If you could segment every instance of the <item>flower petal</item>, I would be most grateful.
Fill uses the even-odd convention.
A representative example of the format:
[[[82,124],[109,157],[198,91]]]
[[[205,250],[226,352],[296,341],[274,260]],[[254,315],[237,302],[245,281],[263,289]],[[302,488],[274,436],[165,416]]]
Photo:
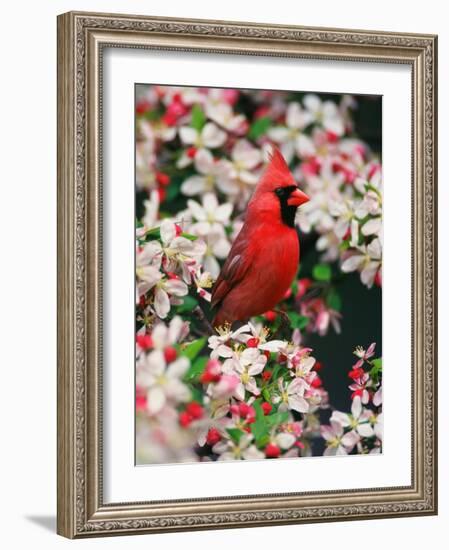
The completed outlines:
[[[183,144],[188,145],[194,145],[198,137],[198,133],[194,128],[186,126],[182,126],[184,127],[179,128],[179,135],[181,140]]]
[[[181,186],[181,191],[184,195],[189,196],[193,196],[198,194],[204,191],[207,187],[206,183],[206,179],[202,176],[195,175],[190,177],[183,182]]]
[[[164,245],[167,246],[176,236],[176,229],[175,225],[172,221],[168,220],[164,220],[161,224],[160,229],[161,239]]]
[[[194,218],[198,221],[204,221],[207,219],[207,215],[204,209],[199,203],[191,199],[187,201],[187,205],[189,210]]]
[[[382,225],[382,221],[380,217],[375,217],[377,218],[372,218],[367,221],[362,227],[361,231],[364,236],[376,235],[380,232]]]
[[[154,306],[156,313],[160,318],[164,319],[167,315],[170,310],[170,303],[169,298],[167,294],[163,289],[158,287],[155,292],[154,302]]]
[[[225,142],[227,138],[227,134],[219,128],[216,124],[210,122],[205,124],[201,134],[201,139],[205,147],[216,148],[222,146]]]
[[[370,437],[374,436],[374,431],[372,426],[367,422],[368,423],[359,424],[357,428],[357,431],[360,436],[365,437]]]
[[[364,256],[358,254],[354,254],[348,258],[342,263],[341,268],[342,271],[348,273],[346,272],[351,272],[356,270],[362,265],[364,258]]]
[[[295,443],[296,439],[296,438],[293,434],[284,432],[276,435],[275,439],[277,444],[284,450],[288,449]]]
[[[352,416],[357,420],[360,416],[362,412],[362,405],[360,396],[356,395],[358,396],[355,396],[352,402],[351,411]]]
[[[214,159],[212,153],[207,149],[199,149],[196,154],[194,161],[196,170],[204,175],[210,175],[214,167]]]
[[[272,340],[267,342],[266,342],[258,346],[258,349],[275,353],[279,351],[280,349],[284,349],[287,345],[287,341],[276,340]]]
[[[160,386],[154,386],[150,388],[147,394],[147,406],[148,412],[152,415],[156,414],[162,409],[166,402],[166,398],[165,394],[163,390]]]
[[[309,409],[309,404],[305,399],[305,398],[298,395],[289,395],[288,404],[289,408],[298,412],[303,413],[307,412]]]
[[[349,415],[340,411],[334,411],[331,416],[331,423],[333,421],[337,423],[342,427],[346,427],[350,425],[350,420]]]
[[[165,283],[164,287],[167,292],[172,295],[177,296],[184,296],[188,294],[188,288],[186,284],[182,281],[177,279],[170,279]]]

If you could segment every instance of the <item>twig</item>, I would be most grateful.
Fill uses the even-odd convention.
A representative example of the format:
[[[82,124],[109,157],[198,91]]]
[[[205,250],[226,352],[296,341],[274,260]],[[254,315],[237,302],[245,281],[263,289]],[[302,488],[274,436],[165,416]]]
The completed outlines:
[[[285,328],[287,330],[291,328],[291,325],[290,320],[286,312],[282,310],[276,308],[275,312],[280,315],[281,318],[281,322],[274,336],[275,339],[281,336]]]
[[[212,335],[216,333],[215,332],[213,328],[202,309],[198,304],[194,309],[193,312],[194,314],[202,324],[205,329],[206,329],[206,332]]]
[[[321,288],[315,287],[305,293],[301,298],[297,299],[296,300],[296,305],[298,305],[303,302],[312,299],[316,297],[320,294],[321,290]]]

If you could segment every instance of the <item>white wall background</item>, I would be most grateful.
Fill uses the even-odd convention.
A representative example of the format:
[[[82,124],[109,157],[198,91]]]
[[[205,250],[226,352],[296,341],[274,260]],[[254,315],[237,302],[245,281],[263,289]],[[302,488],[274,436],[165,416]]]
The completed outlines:
[[[439,540],[449,533],[449,439],[446,434],[449,413],[444,393],[449,384],[449,373],[445,360],[445,341],[449,328],[447,315],[449,264],[445,253],[449,222],[445,207],[449,204],[447,151],[449,147],[449,108],[449,32],[445,4],[436,0],[399,2],[380,0],[362,3],[358,0],[330,0],[294,2],[287,0],[266,3],[231,0],[224,2],[168,0],[162,3],[133,0],[71,0],[28,2],[16,0],[2,6],[0,114],[1,155],[0,246],[0,353],[1,357],[0,414],[1,421],[0,490],[3,548],[65,548],[71,544],[81,548],[101,547],[154,548],[161,550],[181,546],[184,550],[213,548],[219,550],[229,547],[267,549],[277,547],[317,547],[379,549],[388,548],[395,539],[407,550],[444,547]],[[70,10],[81,10],[324,26],[432,33],[439,34],[440,204],[440,325],[441,354],[440,363],[440,515],[436,517],[325,524],[86,540],[72,543],[55,535],[56,493],[56,178],[56,14]]]

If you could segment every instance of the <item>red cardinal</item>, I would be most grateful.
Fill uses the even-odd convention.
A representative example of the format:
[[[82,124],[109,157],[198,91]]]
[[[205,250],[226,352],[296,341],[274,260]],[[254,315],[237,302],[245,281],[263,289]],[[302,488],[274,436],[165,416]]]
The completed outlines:
[[[248,205],[244,225],[234,242],[229,255],[212,290],[212,306],[218,308],[212,324],[216,327],[236,321],[243,321],[272,309],[281,300],[291,284],[297,272],[299,261],[299,240],[294,221],[297,208],[309,200],[308,196],[299,189],[280,151],[275,148],[267,167],[258,184]]]

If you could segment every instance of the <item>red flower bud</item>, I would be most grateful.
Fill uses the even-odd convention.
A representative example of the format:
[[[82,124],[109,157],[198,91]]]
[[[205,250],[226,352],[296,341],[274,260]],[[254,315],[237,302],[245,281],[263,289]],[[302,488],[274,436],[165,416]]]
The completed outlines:
[[[136,398],[136,410],[139,411],[145,410],[147,406],[147,396],[145,395],[137,395]]]
[[[268,311],[263,314],[263,315],[267,321],[272,322],[273,322],[276,320],[277,316],[276,312],[272,311]]]
[[[348,377],[354,380],[361,378],[363,376],[364,372],[363,368],[360,367],[352,369],[348,374]]]
[[[193,146],[191,146],[186,150],[186,154],[189,158],[193,159],[195,157],[197,150],[197,148]]]
[[[187,427],[190,425],[193,419],[192,418],[186,411],[184,411],[179,414],[179,422],[181,426],[186,428]]]
[[[272,371],[266,370],[265,369],[262,373],[262,379],[265,381],[267,381],[271,379],[272,375]]]
[[[219,442],[221,440],[221,436],[219,431],[215,428],[210,428],[207,434],[206,441],[208,445],[212,446]]]
[[[280,448],[276,445],[272,443],[270,443],[266,446],[265,451],[265,456],[268,458],[278,458],[280,455]]]
[[[175,114],[173,113],[167,112],[163,115],[162,120],[167,126],[173,126],[176,124],[177,118]]]
[[[186,407],[186,411],[190,416],[193,419],[199,419],[203,417],[204,411],[203,407],[197,402],[195,401],[191,401],[193,402],[188,403]]]
[[[311,285],[313,281],[309,278],[302,278],[298,280],[298,290],[296,296],[296,298],[301,298],[306,292]]]
[[[257,347],[259,343],[259,339],[257,338],[250,338],[246,343],[248,348],[255,348]]]
[[[153,345],[152,339],[150,335],[148,334],[139,334],[137,335],[136,336],[136,342],[137,344],[141,349],[146,350],[150,349]]]
[[[326,132],[326,136],[329,143],[333,143],[337,142],[339,138],[337,134],[331,131],[327,130]]]
[[[342,170],[342,164],[338,161],[333,161],[331,165],[332,169],[333,172],[336,173]]]
[[[240,403],[238,407],[239,414],[242,418],[247,416],[250,412],[251,411],[251,407],[248,404],[244,403]]]
[[[218,382],[221,377],[221,369],[220,364],[217,360],[209,360],[204,371],[200,377],[200,382],[204,384],[214,382]]]
[[[161,203],[165,200],[166,196],[166,192],[164,188],[158,188],[157,191],[159,198],[159,200]]]
[[[163,172],[156,171],[156,180],[160,185],[165,186],[169,185],[170,181],[170,179],[169,175]]]
[[[322,385],[322,381],[320,377],[317,374],[313,379],[311,383],[311,385],[313,388],[317,388],[321,386]]]
[[[164,356],[167,363],[171,363],[172,362],[176,359],[177,355],[177,352],[175,348],[173,347],[166,347],[164,351]]]
[[[262,403],[261,407],[264,413],[264,415],[268,415],[272,410],[272,406],[270,403],[266,402]]]
[[[139,100],[136,105],[136,113],[139,114],[145,114],[151,107],[151,105],[148,100],[144,99]]]
[[[381,288],[382,286],[382,273],[380,269],[376,272],[376,273],[375,277],[374,282],[375,285]]]

